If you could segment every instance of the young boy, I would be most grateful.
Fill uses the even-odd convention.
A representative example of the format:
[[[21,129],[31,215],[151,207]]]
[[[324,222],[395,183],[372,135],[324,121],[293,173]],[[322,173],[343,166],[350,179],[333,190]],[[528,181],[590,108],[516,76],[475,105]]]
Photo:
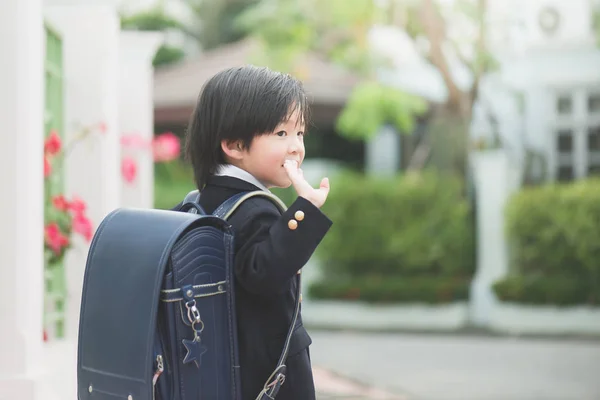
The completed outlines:
[[[307,100],[301,83],[292,77],[263,68],[245,66],[225,70],[212,77],[205,85],[192,116],[186,138],[186,153],[193,167],[196,184],[201,193],[200,204],[210,214],[224,201],[238,193],[293,185],[298,195],[297,199],[282,216],[268,199],[257,197],[248,200],[228,219],[235,231],[235,264],[238,340],[243,400],[254,400],[277,364],[295,309],[295,276],[310,258],[332,223],[320,210],[329,192],[329,181],[325,177],[317,190],[307,183],[300,168],[305,155],[303,139],[308,116]],[[291,339],[286,366],[286,379],[277,396],[278,400],[307,400],[316,399],[309,352],[311,340],[299,317]]]

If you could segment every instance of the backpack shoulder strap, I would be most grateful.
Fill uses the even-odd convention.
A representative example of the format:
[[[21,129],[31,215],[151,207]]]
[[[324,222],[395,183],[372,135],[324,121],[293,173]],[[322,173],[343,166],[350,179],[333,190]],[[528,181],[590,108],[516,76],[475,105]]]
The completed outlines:
[[[200,192],[197,190],[192,190],[194,191],[190,191],[185,197],[183,201],[183,204],[192,202],[199,203],[200,196]]]
[[[188,193],[181,204],[179,211],[193,213],[193,214],[208,215],[201,206],[199,200],[200,202],[200,192],[197,190],[193,190]]]
[[[233,196],[221,204],[213,213],[213,215],[225,220],[228,220],[235,211],[247,200],[254,197],[264,197],[271,201],[279,210],[282,213],[287,210],[287,206],[276,196],[271,193],[257,190],[258,191],[242,192]]]
[[[299,316],[300,308],[301,286],[301,275],[297,273],[296,278],[295,308],[293,316],[279,360],[274,370],[265,383],[262,390],[258,395],[256,400],[261,400],[274,399],[285,380],[286,368],[285,362],[286,362],[292,335]],[[287,206],[276,196],[269,192],[261,191],[252,191],[250,192],[243,192],[233,196],[220,205],[213,214],[221,219],[226,220],[241,206],[244,201],[254,197],[262,197],[266,198],[276,205],[282,214],[287,210]]]

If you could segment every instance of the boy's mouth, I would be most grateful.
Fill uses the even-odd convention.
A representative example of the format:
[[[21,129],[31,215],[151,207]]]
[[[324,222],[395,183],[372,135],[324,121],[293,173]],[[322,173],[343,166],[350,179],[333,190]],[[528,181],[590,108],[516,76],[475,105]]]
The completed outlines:
[[[295,162],[298,168],[300,167],[300,162],[296,160],[286,160],[285,159],[284,164],[281,165],[283,168],[285,164],[285,162],[290,161]]]

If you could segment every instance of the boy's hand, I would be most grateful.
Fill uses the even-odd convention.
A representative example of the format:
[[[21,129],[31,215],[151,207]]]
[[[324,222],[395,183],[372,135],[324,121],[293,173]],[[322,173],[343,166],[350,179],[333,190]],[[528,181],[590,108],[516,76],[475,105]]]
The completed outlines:
[[[292,184],[298,195],[305,198],[318,208],[320,208],[326,201],[330,188],[329,182],[328,178],[323,178],[318,189],[314,189],[304,178],[302,170],[298,168],[298,164],[296,161],[286,160],[284,166],[286,172]]]

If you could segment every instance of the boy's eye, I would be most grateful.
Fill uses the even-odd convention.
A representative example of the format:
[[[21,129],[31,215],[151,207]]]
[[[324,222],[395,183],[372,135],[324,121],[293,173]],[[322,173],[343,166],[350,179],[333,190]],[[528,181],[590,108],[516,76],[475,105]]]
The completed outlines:
[[[286,136],[287,133],[284,131],[280,131],[276,133],[276,135],[282,137]]]
[[[304,136],[304,132],[300,131],[299,133],[298,131],[298,136]]]

